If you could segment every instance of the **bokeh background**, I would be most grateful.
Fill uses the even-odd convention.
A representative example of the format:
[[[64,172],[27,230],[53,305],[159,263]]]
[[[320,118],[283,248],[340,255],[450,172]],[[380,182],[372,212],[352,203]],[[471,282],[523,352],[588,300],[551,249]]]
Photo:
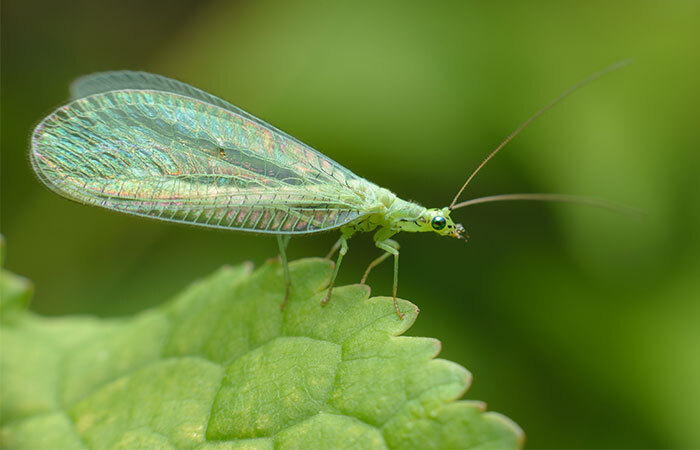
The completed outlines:
[[[432,235],[401,235],[400,295],[418,304],[423,312],[409,334],[433,336],[444,342],[442,355],[471,369],[475,380],[466,398],[486,400],[490,409],[507,414],[525,430],[530,448],[700,448],[700,256],[700,1],[359,2],[99,1],[6,0],[2,4],[2,231],[8,242],[7,268],[35,280],[34,310],[47,315],[79,314],[124,315],[161,303],[190,283],[221,266],[251,260],[259,265],[277,253],[274,238],[163,224],[75,204],[51,194],[34,179],[27,161],[28,140],[35,123],[67,99],[68,83],[79,75],[100,70],[139,69],[176,77],[224,98],[301,139],[367,179],[427,206],[444,206],[483,157],[528,116],[578,80],[615,61],[633,57],[634,64],[588,86],[531,126],[478,175],[464,197],[513,192],[555,192],[590,195],[625,203],[647,212],[643,220],[579,206],[508,202],[477,206],[454,213],[471,233],[469,245]],[[354,237],[339,282],[356,283],[369,260],[378,254],[369,236]],[[324,255],[337,236],[327,234],[291,240],[290,258]],[[370,280],[374,294],[390,294],[391,263],[374,271]]]

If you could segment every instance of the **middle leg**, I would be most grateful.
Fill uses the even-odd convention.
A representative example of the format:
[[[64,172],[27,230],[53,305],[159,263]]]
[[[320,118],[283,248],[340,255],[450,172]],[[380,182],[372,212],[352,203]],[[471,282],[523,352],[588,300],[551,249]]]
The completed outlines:
[[[348,246],[347,241],[354,233],[354,229],[349,228],[347,229],[341,229],[342,234],[339,240],[334,246],[334,248],[339,248],[339,253],[331,279],[329,285],[328,291],[326,297],[321,301],[322,307],[326,305],[330,299],[336,278],[343,258],[348,250]],[[332,250],[330,257],[334,251]]]
[[[368,266],[362,277],[360,283],[364,285],[372,269],[380,264],[393,254],[386,252],[380,256],[373,260]],[[399,243],[391,239],[384,240],[384,242],[399,251],[400,246]]]
[[[335,253],[340,248],[343,238],[341,237],[331,248],[329,252],[324,259],[329,260],[330,260]]]

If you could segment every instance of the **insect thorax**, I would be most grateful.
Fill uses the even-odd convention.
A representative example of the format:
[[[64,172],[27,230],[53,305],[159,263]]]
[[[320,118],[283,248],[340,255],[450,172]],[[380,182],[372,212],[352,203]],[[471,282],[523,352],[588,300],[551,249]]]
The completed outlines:
[[[413,221],[422,215],[427,209],[417,204],[400,199],[392,192],[375,184],[363,179],[357,179],[350,183],[350,186],[355,193],[363,199],[363,209],[368,213],[349,223],[348,227],[355,231],[367,232],[378,228],[383,228],[398,229],[397,223],[407,220]]]

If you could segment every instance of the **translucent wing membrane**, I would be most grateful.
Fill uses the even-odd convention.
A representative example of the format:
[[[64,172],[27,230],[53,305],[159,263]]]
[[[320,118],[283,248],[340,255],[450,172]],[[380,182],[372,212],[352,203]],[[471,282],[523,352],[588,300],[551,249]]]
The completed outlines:
[[[88,75],[79,78],[72,83],[70,89],[72,100],[96,94],[117,90],[147,90],[168,92],[192,98],[230,111],[290,140],[296,141],[301,145],[308,148],[304,143],[230,103],[214,95],[185,83],[159,75],[144,72],[128,71],[113,71],[109,72],[101,72]],[[325,159],[330,159],[315,150],[309,149],[317,153]]]
[[[38,177],[54,191],[70,199],[119,211],[171,221],[184,222],[211,227],[275,233],[306,233],[339,227],[368,212],[366,206],[373,203],[371,190],[361,189],[367,182],[318,152],[215,97],[178,82],[169,89],[151,89],[156,81],[164,83],[174,80],[141,74],[118,72],[119,76],[107,74],[103,78],[98,75],[80,80],[72,87],[73,94],[81,97],[53,113],[37,126],[33,136],[31,160]]]

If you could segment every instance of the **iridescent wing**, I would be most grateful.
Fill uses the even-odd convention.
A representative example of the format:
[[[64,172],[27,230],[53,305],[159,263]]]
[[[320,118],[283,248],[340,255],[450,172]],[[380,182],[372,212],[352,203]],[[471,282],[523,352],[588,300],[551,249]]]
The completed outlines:
[[[310,148],[302,142],[232,104],[218,97],[185,83],[159,75],[135,71],[111,71],[109,72],[100,72],[80,77],[71,84],[70,88],[71,98],[76,99],[96,94],[117,90],[150,90],[168,92],[185,96],[226,109],[267,129],[288,139],[292,140],[317,153],[322,157],[329,160],[326,156]]]
[[[367,208],[375,203],[369,183],[318,152],[222,100],[191,87],[189,92],[183,91],[184,84],[176,82],[177,89],[153,89],[153,82],[164,77],[152,77],[150,85],[95,84],[97,78],[80,80],[73,89],[75,95],[87,95],[57,110],[38,125],[32,139],[31,161],[38,176],[49,188],[70,199],[118,211],[166,220],[220,228],[276,233],[307,233],[336,228],[370,212]]]

